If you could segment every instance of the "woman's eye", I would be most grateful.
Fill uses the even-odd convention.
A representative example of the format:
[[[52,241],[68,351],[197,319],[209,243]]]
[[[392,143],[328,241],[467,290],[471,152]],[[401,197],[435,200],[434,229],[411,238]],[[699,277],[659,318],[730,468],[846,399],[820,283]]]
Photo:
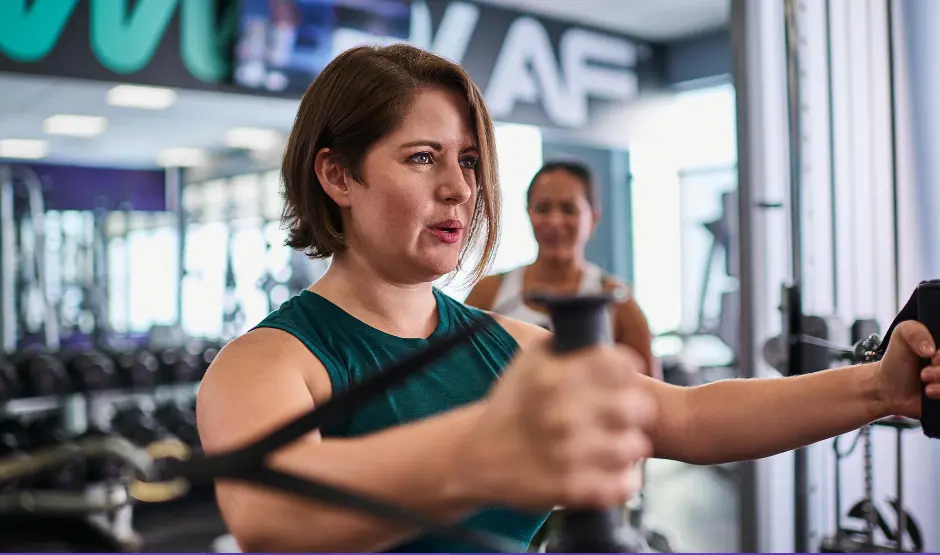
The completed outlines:
[[[426,152],[420,152],[414,154],[410,156],[410,160],[420,164],[428,164],[432,162],[432,157],[430,153]]]
[[[475,157],[469,156],[461,159],[461,164],[464,168],[469,169],[475,169],[478,163],[478,159]]]

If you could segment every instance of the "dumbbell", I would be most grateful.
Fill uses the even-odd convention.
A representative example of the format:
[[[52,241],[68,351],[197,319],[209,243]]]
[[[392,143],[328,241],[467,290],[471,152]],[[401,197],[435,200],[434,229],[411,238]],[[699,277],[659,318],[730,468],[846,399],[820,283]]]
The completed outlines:
[[[173,435],[150,415],[145,413],[137,406],[120,409],[114,413],[110,423],[112,430],[137,445],[143,447],[160,440],[173,438]]]
[[[60,359],[46,352],[23,352],[18,355],[18,359],[15,364],[17,377],[20,384],[22,395],[26,397],[38,397],[64,395],[72,391],[71,384],[65,366]]]
[[[163,426],[172,434],[194,449],[198,449],[201,445],[196,424],[195,414],[181,407],[177,404],[172,402],[168,402],[157,407],[154,412],[154,416],[161,425]]]
[[[561,514],[560,528],[548,541],[546,552],[559,553],[628,553],[649,552],[649,547],[640,533],[626,524],[626,515],[623,506],[602,510],[567,509]],[[568,297],[541,295],[531,295],[531,302],[544,306],[548,310],[554,332],[552,347],[555,352],[560,354],[610,342],[611,338],[608,333],[607,306],[618,298],[619,294],[592,295]]]
[[[9,360],[5,358],[0,358],[0,403],[15,399],[21,395],[19,383],[15,366]]]
[[[52,468],[41,474],[37,487],[45,489],[74,490],[79,490],[85,487],[88,462],[84,456],[76,455],[65,463]],[[72,443],[70,435],[61,427],[59,414],[48,416],[43,416],[27,424],[28,444],[30,450],[35,450]]]
[[[24,458],[28,455],[22,450],[26,439],[26,432],[21,422],[14,419],[5,419],[0,422],[0,459],[17,458]],[[5,492],[13,490],[29,488],[35,482],[35,478],[31,479],[22,479],[0,482],[0,492]]]
[[[171,349],[161,349],[155,353],[159,364],[160,383],[167,384],[178,384],[195,382],[200,380],[202,375],[202,367],[197,356],[184,349]]]
[[[88,461],[87,468],[86,481],[89,483],[113,482],[121,479],[124,473],[125,466],[120,460],[110,457],[99,457]],[[90,425],[86,431],[79,435],[77,439],[100,438],[107,437],[109,434],[99,428]]]
[[[192,342],[186,346],[186,351],[197,360],[198,368],[198,374],[197,379],[201,380],[216,357],[221,349],[221,345],[213,343],[206,343]]]
[[[114,351],[110,353],[115,367],[118,382],[122,387],[134,389],[154,387],[159,381],[160,364],[156,357],[149,350],[139,350],[137,351]]]
[[[95,350],[83,350],[83,351],[63,353],[61,357],[65,365],[70,379],[75,389],[80,392],[100,391],[114,386],[116,381],[116,372],[113,360],[102,352]]]

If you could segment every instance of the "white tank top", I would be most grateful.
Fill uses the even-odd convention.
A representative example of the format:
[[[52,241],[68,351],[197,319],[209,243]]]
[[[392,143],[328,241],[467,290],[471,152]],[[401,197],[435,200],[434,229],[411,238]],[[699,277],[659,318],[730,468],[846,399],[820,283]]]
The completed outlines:
[[[549,315],[535,310],[526,305],[523,298],[523,280],[526,267],[520,267],[505,274],[503,278],[493,304],[492,312],[540,326],[546,329],[551,329]],[[588,263],[582,272],[581,282],[577,293],[581,295],[600,294],[604,292],[604,272],[599,266]],[[609,318],[608,336],[612,338],[612,319]]]

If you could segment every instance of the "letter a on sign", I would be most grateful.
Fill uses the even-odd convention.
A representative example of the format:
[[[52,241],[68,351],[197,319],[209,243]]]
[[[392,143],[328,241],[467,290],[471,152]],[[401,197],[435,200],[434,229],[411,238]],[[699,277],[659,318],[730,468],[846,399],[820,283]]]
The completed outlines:
[[[548,118],[558,126],[575,128],[585,126],[588,122],[589,97],[623,102],[636,95],[637,79],[633,70],[636,60],[635,46],[629,41],[574,27],[563,34],[560,41],[561,63],[559,67],[547,32],[540,22],[530,17],[520,17],[513,22],[507,34],[486,92],[488,106],[496,119],[509,117],[518,102],[535,103],[540,102]]]

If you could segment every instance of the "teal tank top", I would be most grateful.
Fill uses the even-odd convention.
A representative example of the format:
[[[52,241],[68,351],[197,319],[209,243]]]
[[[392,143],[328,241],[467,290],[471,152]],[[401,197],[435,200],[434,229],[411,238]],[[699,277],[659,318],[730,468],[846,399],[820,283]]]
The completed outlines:
[[[280,329],[295,336],[321,361],[329,375],[334,393],[341,392],[373,375],[388,364],[424,347],[436,339],[447,336],[481,318],[493,318],[484,311],[464,305],[435,288],[439,319],[438,326],[428,338],[402,338],[385,333],[362,322],[321,296],[306,290],[288,300],[256,326]],[[478,334],[469,342],[410,378],[403,384],[363,407],[346,420],[320,430],[323,436],[337,438],[360,436],[427,417],[481,399],[493,385],[518,348],[517,341],[501,326],[494,324]],[[469,516],[463,523],[471,528],[497,534],[527,546],[548,515],[527,513],[500,507],[489,507]],[[439,553],[480,552],[480,548],[428,534],[396,547],[391,552],[428,552]]]

